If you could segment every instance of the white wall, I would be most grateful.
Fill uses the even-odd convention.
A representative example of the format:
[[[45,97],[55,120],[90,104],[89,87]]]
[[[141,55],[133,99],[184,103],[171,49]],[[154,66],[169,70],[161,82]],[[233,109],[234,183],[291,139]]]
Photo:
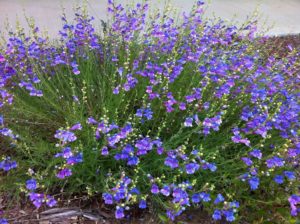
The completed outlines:
[[[273,34],[300,33],[300,0],[209,0],[210,3],[206,12],[206,16],[210,18],[214,16],[220,17],[225,20],[229,20],[234,19],[241,22],[246,19],[247,15],[252,15],[256,8],[259,8],[260,19],[259,28],[260,30],[267,18],[267,26],[275,25],[268,33]],[[0,0],[0,32],[5,33],[5,21],[9,22],[10,26],[14,29],[18,19],[23,27],[26,23],[24,13],[28,16],[35,18],[37,25],[43,30],[47,30],[50,36],[54,37],[57,36],[58,31],[61,26],[60,16],[62,11],[63,6],[68,17],[72,18],[73,11],[73,7],[84,1],[80,0]],[[107,18],[106,9],[107,0],[89,0],[87,4],[90,12],[96,19],[96,21]],[[190,9],[194,2],[193,0],[170,0],[173,6],[177,7],[182,11],[187,11]],[[164,5],[163,0],[151,0],[152,4],[157,7],[163,7]],[[130,2],[130,0],[118,0],[123,3]],[[96,26],[101,25],[98,22]]]

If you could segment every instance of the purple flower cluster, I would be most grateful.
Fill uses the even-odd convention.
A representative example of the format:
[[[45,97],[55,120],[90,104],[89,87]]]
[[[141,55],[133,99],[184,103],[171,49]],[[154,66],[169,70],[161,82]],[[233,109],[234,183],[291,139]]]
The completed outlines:
[[[60,140],[61,140],[61,141],[63,145],[67,143],[74,142],[77,138],[73,132],[66,130],[57,130],[55,135],[54,137]]]
[[[218,131],[220,126],[222,122],[221,117],[221,115],[217,115],[217,116],[210,118],[205,118],[203,122],[203,131],[204,135],[208,135],[209,134],[211,129],[215,130],[213,131]]]
[[[297,206],[300,205],[300,196],[298,195],[291,195],[288,200],[290,204],[291,209],[291,213],[293,216],[297,216],[298,214],[299,212],[300,214],[300,208]]]
[[[184,122],[184,126],[187,127],[193,127],[193,122],[195,122],[197,126],[198,124],[199,126],[200,122],[199,118],[197,114],[196,114],[192,117],[187,117]]]
[[[131,179],[126,176],[122,175],[122,177],[117,182],[115,186],[108,192],[102,194],[102,197],[104,201],[104,203],[110,205],[115,204],[117,205],[116,207],[115,216],[118,220],[125,217],[125,209],[127,209],[126,205],[132,203],[132,200],[137,197],[141,197],[140,194],[141,194],[139,190],[135,187],[132,187],[133,183],[132,179]],[[148,206],[145,199],[141,198],[139,200],[139,208],[144,209]]]
[[[91,125],[97,126],[95,133],[95,136],[98,141],[101,137],[105,137],[109,147],[114,148],[117,146],[115,145],[119,143],[123,140],[126,139],[133,130],[132,125],[132,124],[128,122],[125,126],[120,128],[119,126],[114,123],[109,124],[105,121],[97,122],[94,118],[90,117],[89,119],[88,117],[87,123]]]
[[[71,143],[77,140],[77,137],[73,131],[81,130],[82,128],[81,124],[79,123],[78,123],[69,128],[66,130],[57,130],[55,135],[53,136],[56,138],[60,140],[59,146],[62,147],[61,152],[57,154],[53,157],[58,158],[60,157],[64,159],[64,163],[63,164],[59,169],[58,173],[56,175],[59,179],[63,179],[72,175],[72,172],[71,167],[76,164],[79,163],[83,162],[83,153],[81,152],[75,153],[73,152],[71,147],[69,146],[65,146],[69,143]]]
[[[235,213],[237,212],[237,208],[239,208],[239,203],[235,201],[229,203],[225,203],[225,200],[222,194],[218,194],[213,201],[210,193],[204,192],[195,193],[191,193],[193,190],[193,186],[187,181],[181,183],[177,185],[174,184],[164,185],[159,189],[158,185],[154,183],[151,188],[151,194],[161,194],[166,197],[171,197],[173,204],[180,208],[179,210],[167,210],[167,215],[172,221],[183,212],[187,207],[191,206],[191,203],[195,204],[199,204],[203,203],[205,204],[213,202],[214,205],[220,207],[223,202],[223,209],[216,209],[212,217],[215,220],[220,220],[223,214],[227,221],[231,222],[235,220]]]
[[[47,203],[45,204],[50,207],[54,207],[57,203],[57,202],[52,196],[44,194],[31,192],[30,194],[29,192],[29,197],[31,201],[37,209],[41,207],[43,203]]]
[[[63,149],[61,153],[57,153],[55,156],[57,159],[57,157],[61,157],[65,159],[64,164],[60,170],[58,172],[56,176],[60,179],[63,179],[72,175],[72,171],[70,167],[78,163],[84,162],[83,161],[83,156],[82,152],[75,154],[72,152],[70,147],[67,147]]]
[[[8,171],[12,169],[16,169],[17,167],[17,162],[12,160],[11,159],[10,157],[6,157],[1,161],[0,162],[0,170]]]
[[[7,219],[3,218],[0,218],[0,224],[9,224]]]
[[[284,166],[284,162],[285,163],[283,159],[277,156],[275,156],[271,158],[266,160],[266,164],[268,168],[271,168],[280,167]]]
[[[242,143],[246,145],[246,146],[250,146],[250,141],[246,138],[242,138],[241,134],[240,136],[240,130],[239,132],[238,128],[234,128],[233,131],[234,136],[231,138],[234,143]]]
[[[162,143],[159,139],[155,140],[153,140],[148,137],[143,137],[145,138],[138,139],[135,144],[136,149],[137,147],[137,153],[135,153],[139,156],[144,155],[151,151],[154,148],[152,147],[156,147],[158,148],[162,147]]]
[[[4,119],[3,115],[0,114],[0,137],[1,135],[7,137],[8,137],[12,139],[17,139],[18,136],[14,134],[12,130],[8,128],[7,129],[4,125]]]
[[[176,150],[170,150],[167,152],[167,156],[164,162],[164,165],[169,167],[172,169],[179,168],[188,174],[193,174],[200,169],[205,170],[209,169],[210,171],[215,172],[217,168],[215,164],[214,163],[210,163],[203,159],[199,156],[197,154],[197,150],[193,150],[191,154],[194,158],[191,160],[189,160],[189,156],[185,154],[184,154],[180,151],[180,147]],[[183,161],[184,166],[182,168],[180,161]]]
[[[121,152],[116,154],[114,157],[117,160],[123,160],[127,161],[127,165],[132,166],[137,165],[139,161],[139,159],[134,153],[134,147],[132,145],[128,144],[121,150]]]
[[[57,203],[57,201],[52,196],[41,193],[35,193],[35,189],[36,191],[38,187],[37,182],[35,179],[30,179],[26,181],[26,189],[29,190],[29,198],[36,208],[40,208],[44,202],[47,206],[52,207],[56,205]]]
[[[136,113],[136,116],[140,118],[145,118],[145,119],[150,120],[153,118],[153,113],[151,109],[149,108],[140,108],[142,109],[138,109]],[[142,119],[142,123],[144,120]]]
[[[68,96],[59,96],[62,102],[66,99],[72,99],[72,116],[63,110],[66,121],[87,119],[87,125],[76,124],[71,127],[57,130],[54,136],[58,141],[59,152],[54,156],[60,163],[56,175],[60,180],[78,173],[71,167],[81,162],[83,167],[100,167],[105,173],[95,177],[87,176],[85,186],[99,186],[92,181],[107,175],[105,182],[107,191],[102,194],[105,204],[116,205],[115,215],[117,219],[124,218],[129,205],[137,204],[140,209],[147,208],[148,197],[162,201],[169,219],[174,220],[190,206],[206,206],[213,210],[212,219],[232,222],[236,220],[239,205],[237,201],[227,202],[224,197],[244,197],[248,192],[234,191],[245,184],[235,180],[243,180],[251,191],[249,198],[259,193],[258,188],[266,187],[266,195],[270,183],[289,196],[292,216],[298,216],[300,199],[296,191],[299,177],[300,147],[299,132],[300,126],[299,83],[299,53],[289,53],[286,58],[279,59],[272,55],[268,56],[260,52],[260,38],[254,40],[256,25],[252,23],[242,27],[229,26],[224,21],[205,22],[203,18],[203,1],[198,1],[190,13],[183,13],[182,20],[177,21],[168,14],[157,12],[149,15],[147,2],[127,8],[110,0],[107,7],[112,21],[103,24],[103,33],[97,34],[92,24],[94,19],[79,9],[76,13],[74,22],[70,22],[63,16],[63,26],[56,47],[40,35],[38,28],[34,28],[32,36],[28,37],[19,33],[10,33],[7,43],[0,51],[0,108],[2,113],[9,117],[11,105],[18,105],[24,94],[49,101],[54,97],[44,96],[52,91],[43,91],[56,77],[61,78],[61,70],[68,81],[61,93],[71,92]],[[37,191],[42,185],[33,178],[26,181],[26,186],[30,199],[37,208],[45,204],[51,207],[57,203],[53,197]],[[12,117],[7,123],[0,114],[0,135],[9,138],[15,142],[20,141],[14,133],[19,127],[18,118]],[[8,171],[17,167],[17,163],[5,156],[0,163],[0,170]],[[83,161],[83,155],[89,158],[90,148],[102,150],[92,161]],[[85,74],[93,63],[102,70],[89,75]],[[36,133],[36,138],[47,139],[42,133]],[[96,104],[88,103],[91,99],[102,103]],[[86,136],[94,132],[95,138],[91,139]],[[31,114],[22,114],[27,119]],[[92,117],[87,116],[101,117],[99,121]],[[80,152],[83,144],[88,145]],[[288,181],[289,187],[283,188]],[[57,86],[58,94],[61,87]],[[81,135],[76,134],[81,130]]]

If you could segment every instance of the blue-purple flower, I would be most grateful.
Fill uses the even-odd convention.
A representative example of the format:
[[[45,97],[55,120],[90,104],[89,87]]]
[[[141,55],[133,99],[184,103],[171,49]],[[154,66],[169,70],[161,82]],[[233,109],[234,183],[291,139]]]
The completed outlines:
[[[6,157],[1,161],[0,162],[0,169],[4,169],[2,170],[7,171],[17,168],[17,162],[12,160],[11,159],[10,157]]]
[[[65,168],[59,171],[58,172],[56,175],[59,179],[63,179],[72,175],[72,173],[71,169],[67,168]]]
[[[249,180],[248,180],[251,190],[255,190],[258,189],[259,185],[260,182],[258,177],[254,176],[254,177],[249,178]]]
[[[38,189],[37,188],[37,183],[35,179],[30,179],[26,181],[26,188],[31,191]]]
[[[284,176],[280,175],[275,175],[274,180],[277,184],[282,184],[284,181]]]
[[[160,193],[159,192],[159,187],[155,184],[153,184],[151,188],[151,193],[156,194]]]
[[[139,204],[139,208],[143,209],[147,208],[147,204],[145,200],[141,199],[143,200],[140,200]]]
[[[200,165],[196,163],[195,163],[190,163],[185,165],[187,175],[188,174],[194,174],[198,169],[199,171]]]
[[[221,220],[222,218],[222,211],[221,211],[217,209],[215,209],[213,213],[212,218],[215,220]]]
[[[219,203],[224,201],[224,196],[223,198],[222,194],[218,194],[214,202],[214,204],[219,204]]]
[[[254,157],[258,159],[261,159],[262,157],[262,155],[261,150],[257,149],[253,149],[255,150],[252,150],[249,154]]]
[[[298,207],[300,204],[300,196],[295,194],[293,195],[291,195],[288,200],[290,204],[291,210],[291,215],[293,216],[297,216],[298,214],[299,212],[300,214],[300,208]]]
[[[117,208],[115,212],[115,216],[117,219],[121,219],[125,217],[124,210],[124,208],[119,206],[117,206]]]

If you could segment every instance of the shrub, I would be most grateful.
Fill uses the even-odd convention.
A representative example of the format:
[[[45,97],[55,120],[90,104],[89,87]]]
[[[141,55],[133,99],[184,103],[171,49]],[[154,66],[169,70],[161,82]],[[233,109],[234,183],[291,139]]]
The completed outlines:
[[[188,208],[201,206],[210,211],[214,220],[240,221],[291,219],[287,207],[290,202],[292,216],[297,216],[299,209],[299,156],[300,152],[299,129],[299,52],[289,47],[287,56],[283,58],[265,54],[261,38],[255,37],[255,24],[251,23],[238,27],[228,25],[221,21],[207,21],[203,19],[203,3],[199,0],[189,14],[183,14],[182,19],[176,22],[167,12],[148,13],[147,3],[130,8],[109,1],[110,20],[104,24],[102,33],[96,33],[92,25],[92,19],[83,10],[76,13],[74,22],[70,23],[63,17],[64,26],[60,33],[60,39],[54,42],[40,35],[38,28],[32,25],[32,34],[27,37],[23,32],[11,33],[6,45],[1,48],[0,58],[1,128],[0,133],[12,143],[6,145],[5,154],[0,166],[5,173],[1,178],[4,183],[2,191],[18,193],[25,192],[36,207],[57,205],[62,194],[74,195],[86,194],[92,197],[101,193],[104,204],[115,205],[115,218],[123,218],[129,208],[137,205],[141,210],[151,206],[166,212],[166,218],[173,220]],[[17,187],[10,187],[17,182]]]

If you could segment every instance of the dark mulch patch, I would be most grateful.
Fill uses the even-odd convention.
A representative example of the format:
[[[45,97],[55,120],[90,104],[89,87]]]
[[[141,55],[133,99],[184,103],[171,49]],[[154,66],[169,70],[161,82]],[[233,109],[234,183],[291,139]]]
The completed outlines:
[[[286,35],[270,37],[267,39],[263,39],[262,42],[263,45],[267,46],[266,48],[267,52],[269,55],[273,55],[277,57],[283,58],[284,57],[288,55],[289,50],[288,46],[290,46],[294,49],[300,50],[300,34],[293,34],[289,35]]]

